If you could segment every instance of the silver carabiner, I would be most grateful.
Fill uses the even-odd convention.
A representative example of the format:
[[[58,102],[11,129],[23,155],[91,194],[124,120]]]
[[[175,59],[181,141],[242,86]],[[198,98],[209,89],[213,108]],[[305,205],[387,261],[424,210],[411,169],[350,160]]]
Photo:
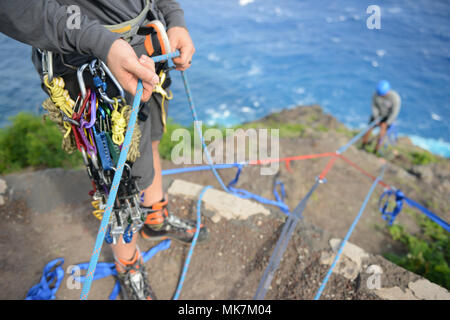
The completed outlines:
[[[120,102],[123,98],[124,101],[124,91],[118,81],[107,66],[103,61],[99,60],[101,69],[106,72],[106,74],[110,77],[112,81],[119,91],[119,94],[122,99],[118,99]],[[114,103],[114,100],[109,98],[105,92],[105,97],[107,98],[104,100],[112,104]]]
[[[119,92],[121,99],[119,97],[118,101],[120,101],[124,100],[124,91],[123,89],[115,77],[107,66],[104,62],[100,60],[94,59],[89,65],[92,74],[94,75],[95,71],[94,67],[97,62],[99,63],[99,68],[101,71],[103,76],[106,73],[112,81],[117,88]],[[108,96],[102,89],[99,89],[99,92],[102,99],[107,102],[113,105],[115,101],[109,97]]]
[[[83,65],[77,70],[77,76],[78,82],[80,89],[82,100],[83,102],[85,99],[87,94],[86,92],[86,88],[83,76],[83,74],[84,70],[90,65],[87,63]]]
[[[42,68],[43,74],[48,76],[48,81],[50,84],[53,80],[54,75],[53,72],[53,55],[51,51],[44,50],[38,49],[41,55]]]

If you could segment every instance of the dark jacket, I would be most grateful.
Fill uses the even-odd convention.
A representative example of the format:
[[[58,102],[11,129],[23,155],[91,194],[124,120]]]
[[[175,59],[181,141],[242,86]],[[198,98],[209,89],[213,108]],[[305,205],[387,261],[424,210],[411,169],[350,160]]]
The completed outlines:
[[[76,57],[89,56],[99,58],[105,62],[110,48],[113,42],[121,35],[107,30],[104,25],[118,24],[133,19],[141,13],[147,4],[147,0],[94,0],[90,1],[84,0],[0,0],[0,31],[10,37],[34,47],[62,54],[72,61],[77,61]],[[169,28],[175,26],[185,27],[184,14],[178,3],[173,0],[148,0],[152,17],[160,20]],[[69,28],[72,11],[67,9],[74,4],[80,8],[80,28]],[[35,50],[33,54],[33,61],[38,71],[41,66]],[[61,73],[61,63],[57,59],[55,69],[55,74]],[[133,46],[143,41],[143,37],[133,42]]]

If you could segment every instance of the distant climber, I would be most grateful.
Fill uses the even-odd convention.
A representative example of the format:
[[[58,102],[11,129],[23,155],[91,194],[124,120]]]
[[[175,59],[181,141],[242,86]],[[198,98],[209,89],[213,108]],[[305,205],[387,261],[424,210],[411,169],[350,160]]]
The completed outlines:
[[[401,99],[399,95],[396,91],[392,90],[389,81],[383,80],[378,83],[376,91],[373,95],[372,100],[372,114],[370,118],[369,123],[378,118],[380,119],[377,125],[380,129],[375,149],[375,153],[378,153],[378,151],[385,135],[398,116],[401,106]],[[365,148],[368,143],[372,130],[369,130],[363,138],[362,148]]]

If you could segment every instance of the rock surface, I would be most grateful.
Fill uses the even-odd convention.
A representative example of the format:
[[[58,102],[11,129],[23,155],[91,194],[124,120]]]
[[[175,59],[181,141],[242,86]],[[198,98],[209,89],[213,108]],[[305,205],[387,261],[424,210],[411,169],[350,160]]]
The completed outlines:
[[[23,299],[29,289],[39,281],[44,267],[49,261],[59,257],[65,257],[64,268],[89,260],[98,230],[98,221],[91,214],[92,209],[88,192],[90,185],[85,170],[48,169],[40,171],[13,174],[3,177],[8,186],[3,195],[5,203],[0,209],[0,250],[4,256],[0,264],[0,299]],[[223,192],[211,172],[206,171],[170,176],[164,176],[164,188],[169,194],[170,210],[178,215],[195,218],[198,195],[204,186],[211,185],[215,188],[205,193],[202,209],[204,221],[210,231],[210,240],[196,248],[180,299],[252,299],[281,231],[286,216],[276,208],[237,198]],[[312,299],[332,262],[337,248],[356,215],[372,181],[343,161],[338,161],[327,177],[328,182],[320,186],[311,198],[287,248],[266,299]],[[384,259],[380,254],[399,250],[386,232],[384,221],[380,218],[377,197],[384,191],[379,187],[369,203],[322,295],[322,299],[450,299],[448,291]],[[301,137],[280,138],[280,157],[329,152],[337,149],[349,139],[342,126],[332,117],[323,113],[320,107],[288,109],[269,117],[265,120],[308,124]],[[292,208],[296,207],[327,163],[328,159],[291,162],[289,168],[281,164],[275,176],[261,176],[259,167],[245,167],[236,186],[273,200],[273,187],[276,180],[284,182],[286,192],[285,202]],[[450,196],[444,184],[448,179],[446,163],[430,165],[432,177],[428,182],[410,169],[391,162],[385,174],[385,182],[400,188],[410,197],[425,205],[433,203],[436,214],[449,221]],[[152,286],[160,299],[170,299],[176,287],[184,260],[189,248],[173,242],[170,249],[159,253],[146,264]],[[373,175],[377,175],[381,165],[377,157],[351,146],[344,155]],[[94,282],[90,295],[90,299],[107,299],[115,280],[110,277]],[[66,274],[56,299],[78,299],[81,288],[69,288],[70,275]],[[418,227],[413,217],[403,212],[396,221],[412,232],[418,232]],[[219,171],[225,182],[233,180],[236,172],[232,169]],[[113,261],[112,253],[105,245],[99,261]],[[155,245],[139,239],[138,244],[143,251]],[[178,167],[168,161],[163,161],[163,169]],[[18,281],[16,273],[22,274]]]

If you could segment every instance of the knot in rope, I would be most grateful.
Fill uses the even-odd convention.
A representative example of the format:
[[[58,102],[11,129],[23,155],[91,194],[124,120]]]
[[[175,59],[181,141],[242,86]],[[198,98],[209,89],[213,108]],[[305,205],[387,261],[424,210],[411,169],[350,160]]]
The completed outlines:
[[[387,221],[389,225],[392,225],[396,217],[401,211],[403,206],[403,202],[405,198],[405,196],[401,190],[395,190],[389,189],[384,192],[381,196],[379,202],[380,206],[379,209],[382,214],[382,218]],[[392,195],[395,195],[395,206],[393,210],[392,211],[388,211],[387,209],[389,205],[389,200]],[[386,199],[383,204],[383,200],[386,196]]]
[[[47,74],[44,77],[44,85],[48,88],[52,102],[58,107],[58,109],[62,111],[67,117],[72,118],[73,110],[75,103],[70,97],[69,93],[65,88],[65,83],[62,77],[57,77],[53,78],[52,82],[49,83]],[[67,122],[63,122],[63,125],[67,132],[64,134],[64,138],[68,137],[71,131],[71,125]]]
[[[112,139],[114,143],[118,145],[122,145],[124,141],[124,133],[127,126],[127,124],[126,120],[124,116],[124,113],[129,106],[125,105],[119,113],[118,108],[119,104],[117,98],[113,98],[114,102],[114,109],[111,114],[112,126]]]

